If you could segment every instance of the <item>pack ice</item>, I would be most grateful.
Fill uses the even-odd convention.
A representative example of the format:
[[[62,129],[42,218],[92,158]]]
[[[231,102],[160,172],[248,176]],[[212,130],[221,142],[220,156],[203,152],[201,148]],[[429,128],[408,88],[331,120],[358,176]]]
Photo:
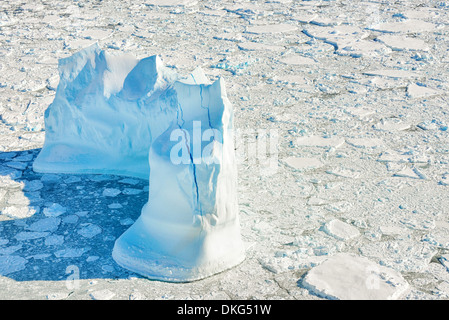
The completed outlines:
[[[157,55],[140,60],[130,56],[111,56],[95,45],[59,61],[60,81],[55,98],[45,113],[46,136],[44,146],[33,165],[36,172],[83,173],[108,173],[149,179],[149,199],[137,221],[116,241],[112,255],[119,265],[150,278],[167,281],[183,282],[201,279],[237,265],[245,258],[240,233],[237,197],[237,172],[232,135],[233,125],[233,109],[227,97],[223,78],[211,84],[200,68],[184,78],[165,66]]]

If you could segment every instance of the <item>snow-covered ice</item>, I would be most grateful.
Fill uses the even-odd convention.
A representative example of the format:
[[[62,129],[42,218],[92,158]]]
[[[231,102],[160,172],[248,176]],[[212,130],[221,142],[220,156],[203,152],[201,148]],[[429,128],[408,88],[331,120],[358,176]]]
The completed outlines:
[[[307,273],[302,282],[305,287],[315,294],[329,299],[352,300],[384,300],[397,299],[404,295],[409,288],[409,285],[399,272],[379,265],[366,258],[344,253],[331,257],[319,265],[313,268]]]

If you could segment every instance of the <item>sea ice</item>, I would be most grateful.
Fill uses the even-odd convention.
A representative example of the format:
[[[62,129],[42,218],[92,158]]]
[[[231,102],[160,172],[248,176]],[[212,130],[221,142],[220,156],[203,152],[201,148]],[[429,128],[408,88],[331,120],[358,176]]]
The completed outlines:
[[[296,144],[300,146],[313,146],[327,148],[332,147],[337,148],[341,146],[345,143],[345,139],[343,138],[335,137],[331,137],[327,138],[318,136],[305,136],[303,137],[298,137],[296,140]]]
[[[15,272],[25,269],[26,265],[29,261],[20,256],[12,255],[6,255],[4,256],[0,256],[0,275],[4,276],[9,274]]]
[[[286,56],[279,59],[280,62],[291,65],[311,65],[316,64],[315,60],[312,59],[312,58],[296,55],[288,55],[290,56]]]
[[[351,145],[358,148],[378,148],[383,146],[384,145],[382,139],[374,138],[349,138],[345,140],[347,141],[346,142]]]
[[[370,27],[369,29],[382,32],[395,33],[412,33],[429,32],[435,30],[436,26],[434,23],[427,22],[422,20],[414,19],[407,19],[401,21],[389,22],[381,23]]]
[[[326,223],[323,228],[323,231],[332,236],[340,240],[348,240],[356,237],[360,235],[360,233],[357,228],[337,219],[335,219]]]
[[[106,188],[105,190],[104,188],[102,195],[105,197],[115,197],[121,193],[122,192],[118,189],[112,188]]]
[[[350,300],[382,300],[399,299],[406,293],[409,288],[408,284],[404,279],[401,274],[392,269],[377,264],[366,258],[345,253],[341,253],[333,256],[312,269],[307,273],[302,282],[303,286],[319,296],[329,299]]]
[[[48,232],[31,232],[22,231],[24,232],[20,232],[14,237],[18,240],[21,241],[32,240],[44,237],[48,235],[50,233]]]
[[[254,25],[247,27],[246,32],[250,33],[261,34],[272,33],[276,33],[291,32],[297,30],[297,27],[291,24],[274,24],[270,25]]]
[[[67,210],[66,208],[57,203],[53,203],[51,206],[44,208],[43,212],[46,217],[56,217],[62,214],[64,214]]]
[[[115,295],[116,294],[107,289],[105,289],[101,290],[93,291],[90,295],[93,300],[111,300]]]
[[[402,36],[385,34],[378,37],[377,39],[382,42],[386,45],[394,50],[400,51],[403,50],[415,50],[428,51],[429,47],[424,40]]]
[[[407,86],[407,95],[412,98],[418,98],[431,96],[441,94],[441,92],[437,90],[413,83]]]
[[[316,158],[296,157],[289,157],[285,159],[284,158],[284,162],[290,167],[296,170],[302,171],[302,170],[318,168],[324,165],[322,161],[320,159]]]
[[[90,248],[86,247],[88,248],[65,248],[54,252],[54,255],[59,258],[76,258],[81,256],[86,252],[90,250]]]
[[[101,233],[102,231],[102,229],[98,226],[94,224],[90,224],[83,226],[79,231],[78,229],[78,234],[86,238],[92,238]]]
[[[48,217],[50,218],[45,218],[37,221],[31,224],[27,229],[31,231],[39,232],[43,232],[48,231],[52,232],[56,231],[61,221],[61,219],[56,217]]]

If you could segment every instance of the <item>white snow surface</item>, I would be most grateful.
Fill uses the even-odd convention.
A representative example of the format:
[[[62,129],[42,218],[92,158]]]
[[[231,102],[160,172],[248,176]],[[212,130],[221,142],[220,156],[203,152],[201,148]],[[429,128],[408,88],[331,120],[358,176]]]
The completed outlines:
[[[219,1],[162,0],[129,3],[121,1],[0,1],[0,299],[352,299],[356,291],[360,297],[410,299],[448,299],[449,219],[448,213],[449,159],[447,100],[448,84],[449,8],[444,1],[380,1]],[[103,106],[110,99],[116,99],[126,73],[142,59],[158,55],[164,70],[177,72],[188,83],[194,80],[188,77],[199,66],[211,83],[221,77],[226,81],[227,95],[234,108],[234,128],[264,137],[277,130],[277,140],[273,155],[270,174],[264,174],[263,163],[246,155],[237,162],[240,226],[247,257],[240,265],[208,278],[182,285],[146,279],[117,265],[111,256],[115,241],[138,219],[149,195],[148,176],[129,179],[111,174],[40,173],[33,171],[33,163],[46,142],[45,111],[64,91],[57,85],[69,79],[61,78],[57,62],[93,45],[92,55],[110,67],[102,76],[104,99],[91,102],[89,93],[75,98],[89,112],[100,111],[87,101]],[[86,145],[89,139],[102,141],[103,151],[114,150],[109,135],[110,116],[101,135],[71,140],[67,152],[76,143]],[[246,152],[258,144],[255,135],[251,141],[235,141]],[[359,236],[336,238],[337,231],[357,229]],[[382,290],[367,291],[366,280],[375,279]],[[339,227],[324,228],[333,219],[345,223]],[[105,189],[119,190],[113,197],[102,194]],[[338,268],[345,276],[332,277],[330,271]],[[93,59],[86,59],[94,69],[102,66]],[[74,279],[80,279],[77,287],[69,286]],[[365,267],[378,273],[365,274]],[[107,155],[101,161],[115,161]]]

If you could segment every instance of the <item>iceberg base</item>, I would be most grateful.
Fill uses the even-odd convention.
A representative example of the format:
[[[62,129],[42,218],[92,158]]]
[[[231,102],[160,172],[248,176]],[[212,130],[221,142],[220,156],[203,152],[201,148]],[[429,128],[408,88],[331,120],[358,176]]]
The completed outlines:
[[[155,222],[150,229],[142,216],[123,235],[116,240],[112,254],[113,259],[122,267],[150,279],[171,282],[189,282],[206,278],[231,268],[241,263],[245,259],[244,248],[240,236],[239,229],[235,225],[225,226],[217,230],[210,232],[193,227],[186,232],[180,231],[178,225],[170,226],[166,225],[162,226]],[[168,228],[174,232],[168,232],[173,238],[167,244],[167,238],[161,239],[158,234],[161,229],[166,231]]]

